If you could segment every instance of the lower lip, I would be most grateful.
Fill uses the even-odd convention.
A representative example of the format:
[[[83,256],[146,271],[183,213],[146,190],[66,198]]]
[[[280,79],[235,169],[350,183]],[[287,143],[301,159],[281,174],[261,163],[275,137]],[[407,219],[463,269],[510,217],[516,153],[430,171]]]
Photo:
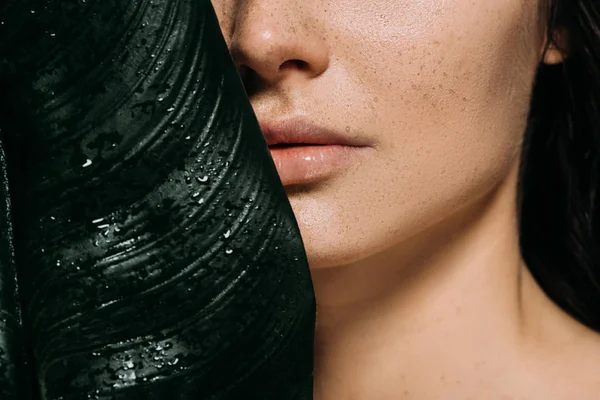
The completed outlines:
[[[321,180],[343,170],[353,163],[366,149],[366,147],[362,147],[338,145],[304,145],[302,146],[278,147],[270,147],[269,149],[281,180],[284,186],[296,184],[305,184]]]

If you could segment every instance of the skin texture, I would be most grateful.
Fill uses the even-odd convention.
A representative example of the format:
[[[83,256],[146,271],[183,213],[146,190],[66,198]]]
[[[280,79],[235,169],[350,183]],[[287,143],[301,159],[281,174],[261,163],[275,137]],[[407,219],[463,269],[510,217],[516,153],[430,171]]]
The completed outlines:
[[[359,262],[391,247],[448,216],[459,208],[488,192],[504,178],[517,159],[521,135],[526,123],[527,105],[542,38],[523,28],[534,23],[536,7],[519,1],[486,2],[390,0],[365,1],[213,1],[220,11],[223,28],[237,62],[253,69],[261,76],[261,88],[249,93],[259,120],[268,120],[280,115],[306,114],[321,124],[343,132],[366,141],[373,149],[370,157],[334,178],[310,187],[294,188],[291,199],[299,221],[312,267],[319,268]],[[300,59],[309,64],[303,71],[289,65],[278,71],[286,59]]]
[[[525,266],[519,252],[516,200],[520,151],[536,69],[539,62],[559,63],[563,57],[553,48],[542,60],[545,22],[536,1],[522,0],[481,1],[459,0],[213,0],[225,37],[259,121],[300,115],[368,144],[369,153],[335,175],[310,184],[286,187],[306,248],[317,298],[315,399],[541,399],[596,398],[600,384],[595,372],[600,351],[598,336],[569,317],[546,297]]]

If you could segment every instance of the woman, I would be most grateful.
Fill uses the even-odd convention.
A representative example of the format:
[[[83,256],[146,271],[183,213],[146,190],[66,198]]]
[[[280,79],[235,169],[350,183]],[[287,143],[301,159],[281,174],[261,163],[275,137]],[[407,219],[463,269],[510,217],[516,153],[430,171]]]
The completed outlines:
[[[513,1],[315,0],[213,0],[223,33],[240,72],[300,227],[311,268],[317,301],[315,399],[598,399],[600,390],[600,282],[596,205],[600,152],[600,3],[596,0]]]

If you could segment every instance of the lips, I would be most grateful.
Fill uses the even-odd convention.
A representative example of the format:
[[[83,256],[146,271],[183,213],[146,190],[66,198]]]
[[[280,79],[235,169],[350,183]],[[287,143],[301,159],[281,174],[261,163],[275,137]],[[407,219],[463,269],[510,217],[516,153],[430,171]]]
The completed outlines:
[[[358,139],[352,138],[337,131],[322,127],[307,119],[303,118],[290,118],[268,123],[261,123],[260,125],[267,143],[269,146],[302,145],[340,145],[361,147],[365,145]]]
[[[287,119],[276,122],[261,124],[261,128],[283,185],[304,184],[324,180],[340,174],[361,156],[369,147],[358,139],[344,135],[337,131],[322,127],[306,119],[296,119]]]

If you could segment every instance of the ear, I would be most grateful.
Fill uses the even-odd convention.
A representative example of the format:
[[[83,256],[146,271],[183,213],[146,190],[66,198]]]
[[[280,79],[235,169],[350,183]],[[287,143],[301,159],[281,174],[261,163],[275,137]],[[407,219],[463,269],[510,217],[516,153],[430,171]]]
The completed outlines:
[[[569,43],[569,37],[567,29],[562,28],[554,30],[554,31],[548,44],[548,38],[546,38],[544,47],[542,50],[542,63],[549,65],[553,65],[561,63],[567,59],[569,55],[570,46]]]

